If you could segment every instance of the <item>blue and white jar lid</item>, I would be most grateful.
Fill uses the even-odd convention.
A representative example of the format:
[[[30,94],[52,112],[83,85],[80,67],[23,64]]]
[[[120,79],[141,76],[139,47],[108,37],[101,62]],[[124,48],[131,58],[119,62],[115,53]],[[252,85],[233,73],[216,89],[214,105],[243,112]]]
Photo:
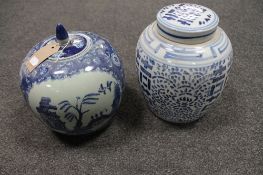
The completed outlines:
[[[157,23],[161,31],[167,34],[172,35],[176,37],[183,38],[193,38],[202,37],[213,33],[216,29],[219,22],[219,18],[215,12],[208,8],[197,4],[182,3],[180,4],[175,4],[164,7],[157,13]]]
[[[68,33],[69,39],[65,44],[61,45],[61,49],[59,51],[48,58],[50,60],[56,61],[60,61],[69,60],[69,59],[82,57],[84,55],[88,52],[92,45],[92,39],[87,35],[83,33],[79,32],[70,32]],[[56,36],[51,36],[51,37],[44,41],[40,48],[45,46],[46,45],[54,42],[58,42],[58,40]]]
[[[54,43],[59,43],[60,47],[60,49],[55,53],[47,58],[47,60],[56,62],[59,61],[63,61],[82,57],[89,52],[90,49],[92,45],[92,40],[85,32],[75,31],[71,32],[67,32],[67,31],[62,24],[58,24],[56,28],[56,35],[53,35],[45,39],[41,42],[39,44],[38,48],[33,48],[28,52],[30,53],[35,52],[39,50],[47,45]]]

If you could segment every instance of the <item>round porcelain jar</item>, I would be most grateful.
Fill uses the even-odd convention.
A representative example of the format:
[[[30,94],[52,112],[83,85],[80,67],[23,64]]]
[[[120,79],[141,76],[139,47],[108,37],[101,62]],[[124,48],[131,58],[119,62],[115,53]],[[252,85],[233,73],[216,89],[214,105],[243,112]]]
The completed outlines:
[[[167,121],[175,123],[187,123],[199,119],[206,110],[220,95],[224,89],[232,62],[233,54],[231,43],[227,35],[218,25],[219,19],[216,13],[210,9],[200,5],[183,3],[170,5],[163,8],[157,13],[157,20],[148,26],[142,33],[137,44],[136,53],[136,65],[138,73],[139,81],[142,91],[150,109],[155,115]]]
[[[101,129],[108,125],[119,107],[124,85],[124,72],[118,55],[115,50],[107,40],[94,33],[77,31],[68,33],[60,23],[57,27],[56,36],[51,36],[35,45],[27,54],[20,69],[21,88],[25,98],[31,108],[41,121],[53,130],[60,133],[72,135],[83,134],[89,134]],[[30,73],[26,64],[33,54],[45,46],[54,42],[60,44],[59,51],[50,56],[43,62],[39,65]]]

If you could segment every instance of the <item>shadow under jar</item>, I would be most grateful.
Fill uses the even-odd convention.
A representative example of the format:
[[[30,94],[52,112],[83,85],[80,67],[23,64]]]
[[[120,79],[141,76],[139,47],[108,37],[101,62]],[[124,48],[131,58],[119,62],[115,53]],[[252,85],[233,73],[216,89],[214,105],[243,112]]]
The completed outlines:
[[[137,44],[136,53],[136,64],[140,86],[146,100],[151,111],[160,118],[173,123],[186,123],[194,121],[200,118],[206,110],[220,95],[224,89],[232,62],[233,52],[230,40],[226,34],[218,25],[219,19],[216,13],[210,9],[196,4],[175,4],[162,8],[157,14],[157,20],[148,26],[142,33]]]

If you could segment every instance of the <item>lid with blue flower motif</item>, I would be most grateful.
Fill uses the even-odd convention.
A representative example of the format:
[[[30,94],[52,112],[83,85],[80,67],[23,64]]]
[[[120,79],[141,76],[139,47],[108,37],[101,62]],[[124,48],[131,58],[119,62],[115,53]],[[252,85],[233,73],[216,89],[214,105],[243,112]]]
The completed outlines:
[[[213,33],[216,29],[219,22],[219,18],[215,12],[208,8],[197,4],[182,3],[180,4],[175,4],[167,6],[161,9],[157,14],[157,23],[160,30],[165,33],[176,37],[183,38],[193,38],[202,37]]]

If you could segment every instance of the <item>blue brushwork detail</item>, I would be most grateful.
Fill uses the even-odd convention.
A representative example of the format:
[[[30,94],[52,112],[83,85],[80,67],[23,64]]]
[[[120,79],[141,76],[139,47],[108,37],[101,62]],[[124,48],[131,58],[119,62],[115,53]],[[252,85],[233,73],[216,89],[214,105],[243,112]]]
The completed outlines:
[[[216,75],[220,75],[226,70],[226,66],[224,66],[220,65],[218,69],[214,70],[213,73],[216,77]],[[213,66],[214,66],[214,65],[213,64]]]
[[[142,67],[140,67],[142,72],[149,77],[151,77],[151,75],[145,68],[141,66]]]
[[[213,83],[214,83],[225,78],[225,75],[224,74],[219,77],[217,77],[213,78]]]
[[[189,25],[190,27],[190,23],[185,20],[176,20],[179,22],[184,25]]]
[[[53,105],[49,104],[51,103],[51,99],[48,97],[42,97],[38,107],[36,107],[36,109],[40,115],[43,122],[49,126],[50,127],[55,129],[55,128],[59,130],[66,130],[65,123],[60,120],[56,113],[57,107]]]
[[[64,40],[68,39],[69,35],[68,37],[68,33],[62,24],[58,23],[60,24],[57,24],[56,29],[56,36],[57,40]]]
[[[178,16],[171,14],[166,14],[165,18],[170,19],[170,18],[166,16],[168,16],[175,17],[173,18],[178,18]],[[171,13],[170,11],[169,13]]]
[[[221,47],[218,48],[219,53],[222,53],[228,48],[229,42],[227,41],[223,43]]]
[[[111,90],[112,81],[107,81],[107,85],[105,87],[102,83],[100,86],[99,90],[98,91],[99,93],[103,93],[106,94],[106,92],[107,88],[110,92]]]
[[[151,71],[153,66],[148,63],[148,61],[142,60],[143,66],[144,66],[144,68],[146,68],[146,69],[149,68]],[[154,63],[152,62],[152,63]],[[153,60],[152,60],[153,61]]]
[[[68,100],[64,100],[60,102],[56,105],[51,105],[52,100],[48,97],[42,97],[39,103],[39,105],[36,109],[40,115],[42,121],[44,121],[47,125],[53,129],[58,130],[63,133],[72,134],[85,134],[88,130],[92,130],[96,126],[94,125],[99,125],[107,119],[113,116],[117,109],[120,103],[121,97],[121,88],[118,84],[114,84],[114,99],[112,105],[112,109],[111,113],[106,115],[101,111],[94,115],[86,126],[83,126],[83,120],[87,115],[90,111],[89,106],[94,105],[100,100],[100,95],[105,94],[109,91],[111,91],[111,82],[110,85],[107,81],[107,88],[105,91],[97,93],[96,92],[87,94],[82,98],[76,96],[76,100],[75,104],[71,104]],[[74,129],[72,130],[67,129],[65,125],[68,122],[72,122],[75,121]],[[58,116],[56,112],[58,109],[64,112],[64,116]],[[63,117],[64,121],[61,120]],[[84,111],[84,107],[86,107]]]
[[[84,116],[84,114],[88,113],[90,111],[89,109],[83,110],[83,106],[86,105],[88,105],[87,106],[96,104],[96,101],[100,99],[97,97],[101,94],[97,93],[91,93],[86,95],[85,95],[83,99],[81,100],[80,101],[80,97],[76,97],[76,102],[75,104],[71,104],[69,101],[65,100],[58,103],[58,105],[60,108],[60,110],[63,110],[65,115],[64,116],[64,120],[65,118],[68,122],[72,122],[75,119],[77,121],[75,126],[74,129],[75,132],[81,129],[82,127],[82,120]]]
[[[115,112],[118,108],[120,104],[121,100],[121,89],[119,85],[117,84],[115,84],[114,87],[114,100],[112,106],[112,107]]]
[[[188,55],[190,56],[183,54],[180,55],[178,54],[167,52],[166,52],[164,56],[164,58],[169,59],[170,59],[185,60],[189,58],[193,58],[194,57],[198,59],[198,58],[202,58],[202,54],[200,53],[195,53],[195,55],[190,55],[192,56]],[[179,56],[181,59],[178,59]]]

